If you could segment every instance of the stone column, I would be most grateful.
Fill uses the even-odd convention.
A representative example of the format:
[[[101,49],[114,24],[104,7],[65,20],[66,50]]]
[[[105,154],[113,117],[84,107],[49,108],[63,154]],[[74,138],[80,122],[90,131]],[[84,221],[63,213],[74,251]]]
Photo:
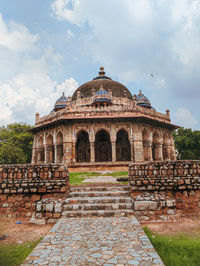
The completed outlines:
[[[152,161],[152,143],[149,141],[145,141],[144,143],[143,141],[144,153],[144,159],[147,161]]]
[[[31,163],[33,164],[37,163],[37,150],[38,150],[36,146],[36,135],[34,135],[33,145],[32,152],[32,158]]]
[[[167,160],[171,160],[170,155],[170,145],[167,145],[166,149],[167,153]]]
[[[171,159],[172,160],[176,160],[176,154],[174,140],[172,134],[171,137],[171,157],[170,155]]]
[[[152,161],[153,161],[152,148],[152,142],[149,142],[149,160]]]
[[[142,130],[140,126],[134,123],[133,126],[133,136],[134,142],[133,140],[134,146],[134,152],[135,162],[138,163],[143,162],[144,160],[143,143]]]
[[[75,144],[77,143],[73,142],[72,143],[72,163],[75,163],[76,161],[76,157]]]
[[[162,161],[163,159],[162,148],[162,144],[160,143],[156,143],[155,146],[155,160],[158,161]]]
[[[58,155],[57,157],[58,153],[58,147],[55,143],[54,148],[54,163],[57,164],[58,160]]]
[[[158,147],[159,161],[163,161],[163,145],[161,142]]]
[[[93,162],[91,163],[95,162],[95,143],[94,142],[90,142],[90,162]]]
[[[112,162],[116,162],[116,141],[114,140],[111,141],[112,149]]]
[[[134,149],[134,140],[131,140],[130,144],[131,148],[131,162],[135,162]]]
[[[48,162],[48,147],[46,144],[44,147],[44,163],[47,164]]]

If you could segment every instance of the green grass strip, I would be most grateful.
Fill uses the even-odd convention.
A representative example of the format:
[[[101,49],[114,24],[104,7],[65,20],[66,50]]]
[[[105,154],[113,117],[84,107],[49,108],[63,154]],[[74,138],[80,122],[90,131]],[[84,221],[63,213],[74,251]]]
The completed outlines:
[[[166,266],[199,266],[200,264],[200,237],[194,237],[185,235],[173,236],[165,235],[161,235],[153,233],[146,227],[145,226],[144,230],[146,234],[149,238],[151,242],[163,261]]]
[[[98,177],[98,176],[103,178],[103,176],[119,177],[124,176],[128,176],[128,171],[120,171],[116,172],[109,173],[93,172],[71,172],[69,173],[70,183],[72,185],[79,185],[86,179],[92,177]]]
[[[40,239],[34,242],[28,242],[24,244],[20,245],[14,244],[6,244],[0,245],[0,265],[5,266],[19,266],[31,252],[36,246],[39,243]]]

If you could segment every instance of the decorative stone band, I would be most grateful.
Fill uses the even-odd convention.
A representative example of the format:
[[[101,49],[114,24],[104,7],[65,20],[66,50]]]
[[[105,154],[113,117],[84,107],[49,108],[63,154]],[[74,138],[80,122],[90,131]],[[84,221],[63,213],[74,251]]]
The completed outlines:
[[[65,192],[69,190],[69,177],[68,170],[64,167],[60,165],[35,165],[27,164],[25,165],[0,165],[0,194],[6,194],[13,193],[11,194],[36,193],[50,193]]]

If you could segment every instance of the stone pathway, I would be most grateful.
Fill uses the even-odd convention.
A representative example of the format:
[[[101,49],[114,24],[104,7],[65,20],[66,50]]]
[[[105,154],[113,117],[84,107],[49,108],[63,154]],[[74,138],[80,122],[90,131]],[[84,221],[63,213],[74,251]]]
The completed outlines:
[[[139,265],[143,266],[154,265],[164,265],[156,252],[151,243],[145,234],[136,218],[132,216],[130,217],[113,217],[109,218],[105,217],[95,218],[72,218],[68,219],[64,218],[60,219],[57,223],[31,253],[22,265],[24,266],[33,265],[47,265],[51,266],[64,265],[92,265],[90,266],[99,265],[109,266],[116,265]]]

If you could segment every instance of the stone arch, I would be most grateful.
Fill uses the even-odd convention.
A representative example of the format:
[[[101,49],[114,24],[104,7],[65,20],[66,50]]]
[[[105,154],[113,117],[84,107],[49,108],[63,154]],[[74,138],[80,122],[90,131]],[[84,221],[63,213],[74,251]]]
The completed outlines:
[[[161,146],[160,140],[160,136],[158,132],[156,131],[154,131],[152,141],[153,139],[152,146],[152,155],[153,161],[158,161],[161,159],[160,156],[161,158],[160,153],[160,144]]]
[[[43,138],[41,135],[38,140],[38,151],[37,162],[40,163],[44,163],[44,143]]]
[[[148,129],[147,131],[147,128],[144,128],[142,132],[143,145],[144,161],[150,161],[152,156],[151,151],[150,133]]]
[[[84,127],[76,131],[76,135],[75,133],[76,139],[76,143],[78,139],[80,133],[84,131],[84,132],[88,134],[89,137],[89,133],[87,128]]]
[[[121,129],[117,132],[116,147],[116,160],[119,161],[131,161],[131,149],[130,145],[129,136],[127,131],[123,129]]]
[[[46,151],[47,163],[54,163],[54,148],[53,141],[53,137],[50,133],[46,139]]]
[[[61,163],[63,158],[63,136],[62,132],[58,132],[58,134],[56,136],[56,142],[57,154],[57,158],[56,162]]]
[[[96,162],[105,161],[112,161],[112,152],[110,139],[110,135],[106,130],[102,129],[98,131],[95,136],[95,160]]]
[[[77,136],[76,147],[76,161],[79,162],[89,162],[90,160],[90,147],[89,136],[87,132],[84,130],[80,130]]]

